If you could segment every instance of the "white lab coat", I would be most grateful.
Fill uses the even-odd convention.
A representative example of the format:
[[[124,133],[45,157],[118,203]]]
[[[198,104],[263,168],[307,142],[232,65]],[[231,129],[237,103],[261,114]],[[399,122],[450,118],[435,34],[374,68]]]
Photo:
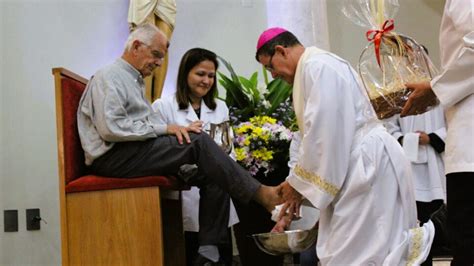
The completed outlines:
[[[415,201],[410,167],[400,146],[378,121],[365,93],[361,89],[358,77],[347,62],[332,54],[310,46],[305,51],[299,61],[296,72],[293,90],[294,105],[301,136],[297,163],[287,180],[292,186],[315,206],[320,209],[319,232],[317,243],[317,253],[322,265],[387,265],[418,264],[426,258],[434,235],[433,225],[430,221],[422,227],[417,226]]]
[[[444,165],[442,155],[435,150],[431,145],[420,145],[416,144],[418,148],[417,158],[411,162],[412,170],[414,178],[415,192],[415,198],[417,201],[428,202],[439,199],[446,200],[446,177],[444,171]],[[417,131],[422,131],[427,134],[434,133],[444,141],[446,137],[446,128],[445,124],[444,111],[440,105],[433,109],[420,115],[403,117],[397,115],[387,119],[385,124],[389,133],[397,140],[401,137],[408,133],[413,133]]]
[[[227,107],[223,101],[216,99],[216,109],[211,111],[202,100],[200,119],[197,116],[191,105],[189,105],[187,110],[180,110],[174,94],[172,97],[169,97],[158,99],[152,104],[153,109],[160,114],[161,123],[166,124],[174,124],[186,126],[195,121],[200,120],[206,123],[220,123],[229,120],[229,112]],[[190,191],[182,191],[183,205],[182,213],[183,217],[183,226],[185,231],[198,232],[199,230],[199,188],[193,186]],[[229,227],[239,222],[239,220],[234,206],[231,199],[229,219]]]
[[[434,92],[446,110],[447,135],[445,153],[445,170],[446,174],[459,172],[474,172],[474,59],[474,0],[447,0],[440,30],[440,39],[442,73],[434,78],[431,83]]]

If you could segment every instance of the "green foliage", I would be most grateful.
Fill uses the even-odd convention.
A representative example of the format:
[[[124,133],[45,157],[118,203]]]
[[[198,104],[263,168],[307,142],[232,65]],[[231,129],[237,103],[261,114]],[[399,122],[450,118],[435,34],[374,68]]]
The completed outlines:
[[[291,102],[292,86],[280,79],[274,79],[269,83],[266,74],[266,70],[262,67],[265,84],[265,88],[259,89],[258,78],[258,72],[254,72],[249,78],[238,76],[232,67],[231,64],[221,57],[219,59],[230,73],[230,77],[220,72],[218,73],[219,77],[219,82],[226,91],[226,96],[225,101],[230,110],[231,122],[235,124],[236,122],[248,121],[251,117],[258,116],[267,116],[275,118],[291,129],[295,129],[295,118],[294,113],[291,107]]]

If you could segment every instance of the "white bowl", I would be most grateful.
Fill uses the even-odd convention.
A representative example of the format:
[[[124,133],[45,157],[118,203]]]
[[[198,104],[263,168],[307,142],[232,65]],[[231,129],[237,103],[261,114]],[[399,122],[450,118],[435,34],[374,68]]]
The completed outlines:
[[[258,247],[263,251],[271,255],[281,255],[285,254],[298,253],[308,249],[317,239],[318,231],[317,226],[316,228],[305,230],[295,230],[285,231],[281,233],[269,233],[253,234],[252,236]]]

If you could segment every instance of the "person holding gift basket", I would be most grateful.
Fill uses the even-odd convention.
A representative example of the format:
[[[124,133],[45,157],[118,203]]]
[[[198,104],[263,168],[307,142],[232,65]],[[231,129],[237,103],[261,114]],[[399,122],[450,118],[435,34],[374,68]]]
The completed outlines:
[[[445,110],[447,127],[446,148],[444,159],[447,178],[448,233],[451,237],[453,257],[452,265],[474,265],[474,202],[471,189],[474,185],[474,130],[474,0],[446,0],[439,38],[441,51],[442,73],[436,77],[430,82],[405,84],[412,92],[401,114],[403,116],[425,112],[433,101],[438,98]]]
[[[282,196],[286,201],[275,229],[281,230],[287,227],[286,222],[291,220],[298,213],[303,197],[320,210],[319,231],[317,243],[317,253],[322,265],[417,265],[425,260],[430,248],[434,234],[433,224],[430,220],[421,227],[417,225],[415,200],[410,167],[399,144],[386,130],[377,118],[363,89],[358,76],[348,62],[329,52],[313,47],[305,48],[291,32],[281,28],[271,28],[262,33],[258,40],[256,58],[275,78],[281,78],[293,85],[293,102],[300,133],[301,143],[298,148],[298,161],[285,182],[280,185]]]

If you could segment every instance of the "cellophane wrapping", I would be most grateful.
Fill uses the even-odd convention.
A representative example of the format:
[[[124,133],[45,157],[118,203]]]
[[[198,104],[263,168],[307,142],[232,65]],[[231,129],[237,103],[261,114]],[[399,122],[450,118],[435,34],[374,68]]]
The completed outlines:
[[[371,40],[360,56],[358,66],[359,73],[371,103],[379,119],[385,119],[401,112],[407,100],[410,93],[405,84],[430,81],[438,72],[423,47],[411,38],[395,32],[388,27],[394,22],[389,20],[395,16],[399,6],[397,0],[344,0],[342,12],[353,22],[368,29],[367,37]],[[375,48],[378,36],[379,42],[379,48]]]

